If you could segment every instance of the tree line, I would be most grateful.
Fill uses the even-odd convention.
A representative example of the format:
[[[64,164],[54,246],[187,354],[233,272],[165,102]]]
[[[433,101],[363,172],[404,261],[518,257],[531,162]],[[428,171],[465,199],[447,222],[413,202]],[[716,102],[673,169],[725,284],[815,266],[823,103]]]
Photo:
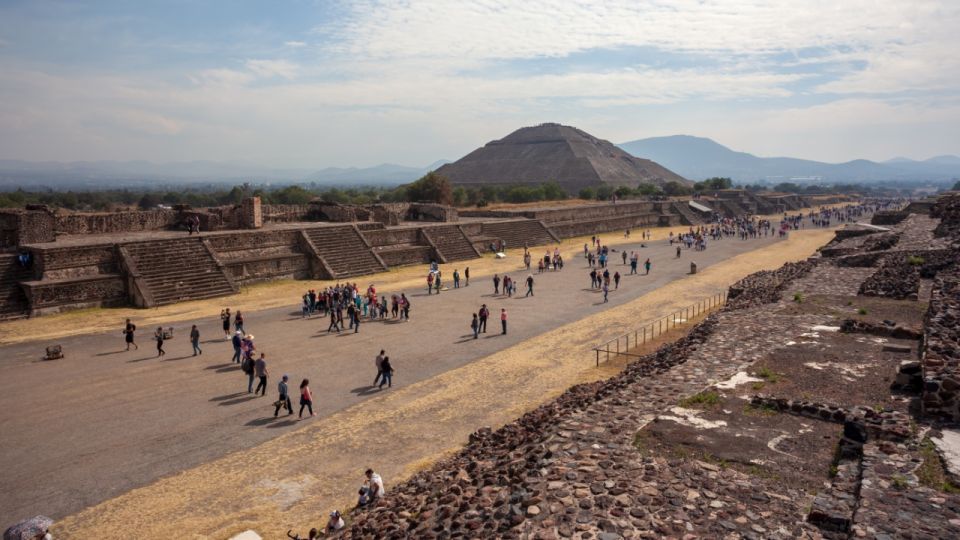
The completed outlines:
[[[479,187],[453,186],[445,176],[432,172],[414,182],[397,187],[367,187],[345,188],[294,185],[280,186],[253,185],[248,183],[227,188],[212,186],[167,188],[152,190],[119,189],[94,191],[30,191],[22,189],[0,193],[0,208],[21,208],[28,204],[43,204],[51,207],[82,211],[109,211],[134,208],[147,209],[185,204],[194,207],[237,205],[246,197],[259,196],[264,204],[306,204],[316,199],[341,204],[368,204],[382,202],[433,202],[461,207],[482,207],[494,203],[521,203],[563,200],[571,197],[557,182],[550,182],[534,185],[491,185]],[[714,191],[736,187],[756,192],[767,191],[808,194],[852,193],[872,194],[909,193],[909,187],[889,184],[881,185],[846,184],[802,186],[788,181],[770,186],[758,184],[735,186],[731,178],[715,177],[694,183],[692,187],[675,181],[667,182],[662,187],[646,183],[637,187],[603,185],[583,188],[577,194],[580,199],[606,201],[615,196],[620,199],[691,195],[697,193],[710,194]],[[960,181],[952,189],[960,190]]]

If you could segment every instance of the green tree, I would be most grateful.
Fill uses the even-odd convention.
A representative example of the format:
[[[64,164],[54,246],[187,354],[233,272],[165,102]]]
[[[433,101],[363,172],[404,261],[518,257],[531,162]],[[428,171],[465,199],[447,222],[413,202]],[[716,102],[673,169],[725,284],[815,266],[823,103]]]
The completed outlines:
[[[546,200],[562,200],[567,198],[567,195],[564,189],[556,182],[549,182],[541,185],[545,201]]]
[[[610,200],[615,191],[615,190],[612,186],[604,184],[598,187],[596,192],[596,196],[597,200],[605,201]]]
[[[463,206],[467,201],[467,191],[461,186],[457,186],[453,191],[453,202],[455,206]]]
[[[955,191],[960,191],[960,181],[958,181],[953,185],[952,190]]]
[[[634,190],[627,186],[620,185],[614,192],[619,199],[626,198],[635,194]]]
[[[409,201],[415,202],[419,201],[430,202],[447,205],[453,205],[453,196],[451,184],[447,178],[435,172],[429,172],[425,176],[414,182],[406,186],[407,197]]]
[[[593,200],[596,196],[596,190],[591,187],[585,187],[580,190],[578,196],[580,199],[589,200]]]
[[[151,193],[147,192],[139,199],[138,205],[140,208],[145,210],[154,208],[161,203],[160,197],[155,193]]]
[[[669,196],[677,196],[686,195],[690,194],[691,190],[687,186],[676,181],[669,181],[663,185],[662,189],[665,194]]]
[[[273,193],[271,198],[279,204],[306,204],[314,198],[313,194],[299,186],[291,185]]]

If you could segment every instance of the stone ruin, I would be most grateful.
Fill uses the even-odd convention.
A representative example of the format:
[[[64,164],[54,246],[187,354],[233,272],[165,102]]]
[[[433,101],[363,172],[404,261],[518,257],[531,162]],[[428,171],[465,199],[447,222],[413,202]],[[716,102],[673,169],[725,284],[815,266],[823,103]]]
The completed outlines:
[[[279,279],[338,279],[378,272],[397,266],[435,261],[445,263],[474,258],[500,241],[516,247],[551,244],[565,238],[641,227],[703,224],[710,216],[687,209],[682,201],[636,201],[498,211],[459,211],[447,206],[424,203],[385,203],[369,205],[347,205],[318,201],[303,205],[265,205],[257,198],[247,198],[239,205],[196,209],[183,204],[167,209],[102,213],[54,212],[45,207],[29,207],[23,210],[0,211],[0,247],[9,254],[0,264],[0,319],[44,314],[82,307],[129,305],[144,307],[234,293],[243,284]],[[194,217],[200,221],[201,236],[187,235],[185,224]],[[30,264],[26,267],[17,263],[16,254],[29,252]],[[753,199],[745,195],[750,211],[758,209]],[[183,277],[174,281],[168,276],[176,274]]]
[[[694,326],[686,336],[634,361],[611,380],[578,385],[500,429],[478,429],[461,451],[393,487],[375,507],[354,512],[343,538],[435,538],[484,537],[544,539],[697,538],[960,538],[960,463],[950,461],[945,434],[959,421],[960,277],[956,250],[934,240],[933,230],[950,229],[925,215],[913,214],[867,245],[880,253],[853,266],[847,258],[862,255],[848,249],[750,276],[731,286],[726,307]],[[899,295],[866,298],[858,291],[886,263],[919,253],[940,261],[925,270],[912,269],[921,282],[917,298]],[[847,236],[834,245],[867,236]]]

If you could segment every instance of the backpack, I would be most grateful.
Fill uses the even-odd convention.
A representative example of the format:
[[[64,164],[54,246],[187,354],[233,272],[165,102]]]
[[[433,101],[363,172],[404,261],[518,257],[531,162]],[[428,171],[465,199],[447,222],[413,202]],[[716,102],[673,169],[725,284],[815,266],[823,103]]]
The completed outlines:
[[[249,358],[245,358],[241,366],[242,371],[247,374],[253,373],[254,364],[252,358],[247,357]]]

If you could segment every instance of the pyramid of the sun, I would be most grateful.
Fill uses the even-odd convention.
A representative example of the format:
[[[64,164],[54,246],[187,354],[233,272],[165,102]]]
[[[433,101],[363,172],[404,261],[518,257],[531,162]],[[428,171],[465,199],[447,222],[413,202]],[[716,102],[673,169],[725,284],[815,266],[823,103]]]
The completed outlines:
[[[440,167],[437,172],[447,177],[453,184],[468,186],[538,184],[555,181],[571,194],[584,187],[594,187],[607,184],[615,187],[623,185],[633,187],[643,184],[661,185],[673,180],[686,184],[690,183],[675,173],[652,161],[632,156],[606,140],[599,139],[577,128],[553,123],[549,123],[517,130],[502,139],[492,141],[455,162]]]

